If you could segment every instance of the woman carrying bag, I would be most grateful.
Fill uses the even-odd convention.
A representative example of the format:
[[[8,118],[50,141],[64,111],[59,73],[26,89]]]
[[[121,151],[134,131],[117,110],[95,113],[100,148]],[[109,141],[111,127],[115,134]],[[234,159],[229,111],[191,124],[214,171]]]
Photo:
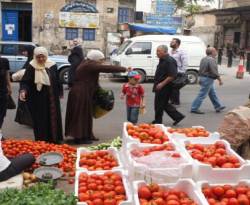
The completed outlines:
[[[76,76],[75,81],[69,93],[68,98],[66,115],[65,130],[65,136],[69,136],[74,138],[76,144],[91,144],[93,140],[98,140],[93,134],[93,119],[94,111],[93,113],[96,98],[95,94],[100,91],[99,82],[99,73],[105,73],[126,72],[127,70],[126,68],[118,66],[107,65],[103,65],[104,59],[104,55],[101,51],[95,50],[91,50],[87,55],[87,60],[82,62],[79,66],[76,71]]]

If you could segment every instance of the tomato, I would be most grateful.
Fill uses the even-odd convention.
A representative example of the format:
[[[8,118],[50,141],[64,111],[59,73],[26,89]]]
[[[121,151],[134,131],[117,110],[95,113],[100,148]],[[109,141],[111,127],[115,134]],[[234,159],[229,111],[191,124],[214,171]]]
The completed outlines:
[[[116,205],[116,200],[114,199],[105,199],[103,204],[106,205]]]
[[[225,191],[222,186],[216,186],[215,188],[214,186],[212,190],[215,195],[219,197],[223,195]]]
[[[115,188],[115,192],[118,194],[125,194],[125,190],[123,186],[116,186]]]
[[[225,196],[228,198],[235,198],[237,195],[236,191],[232,189],[230,189],[226,191]]]
[[[147,186],[141,186],[140,188],[139,186],[138,193],[139,197],[145,199],[150,199],[152,196],[152,194],[150,190]]]
[[[78,197],[79,198],[79,202],[80,200],[81,202],[89,200],[90,198],[89,194],[85,193],[80,193]]]

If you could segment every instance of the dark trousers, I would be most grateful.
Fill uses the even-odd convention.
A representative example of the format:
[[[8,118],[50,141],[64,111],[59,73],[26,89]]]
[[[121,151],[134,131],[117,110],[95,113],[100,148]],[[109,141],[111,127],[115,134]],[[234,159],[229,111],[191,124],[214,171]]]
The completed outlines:
[[[163,115],[164,111],[175,121],[179,121],[178,120],[183,118],[184,116],[184,115],[177,111],[175,107],[169,103],[169,100],[172,93],[171,87],[166,87],[168,88],[163,88],[161,91],[155,92],[155,99],[154,103],[155,111],[155,123],[157,123],[161,124],[162,122]]]
[[[176,88],[173,88],[172,93],[170,99],[171,103],[177,105],[181,104],[180,103],[180,90]]]
[[[6,114],[7,108],[7,95],[5,94],[1,94],[0,92],[0,129],[2,128],[3,122]]]
[[[35,160],[34,156],[31,154],[24,154],[10,160],[11,162],[11,163],[7,169],[1,172],[0,173],[0,182],[3,181],[8,180],[10,178],[15,176],[19,174],[25,170],[31,167]]]

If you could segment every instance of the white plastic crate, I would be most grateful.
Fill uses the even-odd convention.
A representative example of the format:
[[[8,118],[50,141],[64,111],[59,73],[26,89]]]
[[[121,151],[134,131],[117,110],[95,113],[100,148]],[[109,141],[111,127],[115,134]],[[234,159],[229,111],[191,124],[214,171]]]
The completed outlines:
[[[121,149],[123,153],[125,153],[127,148],[127,144],[130,143],[139,143],[144,144],[146,143],[141,143],[139,139],[136,139],[132,137],[129,134],[128,136],[127,128],[128,122],[125,122],[123,125],[122,143],[122,147]],[[171,134],[167,133],[166,132],[165,126],[162,124],[155,124],[155,126],[160,128],[168,137],[169,139],[169,143],[171,140]]]
[[[198,140],[192,141],[186,140],[182,142],[182,146],[183,150],[186,154],[187,157],[191,160],[193,160],[193,179],[197,181],[208,181],[212,183],[216,183],[233,182],[241,180],[241,179],[250,178],[250,164],[240,156],[233,150],[228,142],[224,140],[219,140],[215,141],[211,140],[205,141],[197,139]],[[241,167],[239,168],[214,168],[210,165],[209,164],[205,164],[197,160],[192,158],[192,157],[186,149],[185,146],[189,144],[199,144],[208,145],[216,143],[216,142],[220,142],[224,143],[226,147],[226,151],[228,154],[236,156],[239,160]]]
[[[204,205],[204,199],[200,193],[197,189],[195,183],[190,179],[181,179],[177,181],[179,182],[173,183],[160,184],[159,186],[164,189],[176,189],[176,190],[185,192],[189,197],[190,198],[199,205]],[[140,205],[139,201],[138,192],[138,188],[141,186],[148,185],[143,181],[135,181],[133,184],[134,193],[134,197],[135,205]]]
[[[125,189],[127,200],[119,204],[120,205],[134,205],[133,200],[133,195],[131,191],[131,189],[128,183],[127,178],[127,173],[125,171],[121,170],[116,170],[111,172],[116,173],[122,176],[123,184],[123,185]],[[99,175],[103,175],[103,174],[108,171],[93,171],[95,172],[82,171],[78,170],[76,173],[75,180],[75,196],[78,197],[79,181],[79,177],[81,173],[85,173],[89,175],[95,174]],[[88,205],[87,203],[83,202],[78,202],[77,205]]]
[[[166,128],[166,133],[170,134],[172,139],[176,141],[176,142],[180,142],[186,140],[188,140],[192,142],[193,140],[197,140],[198,139],[202,141],[202,140],[207,141],[207,140],[214,141],[219,140],[221,137],[219,133],[217,132],[212,132],[214,133],[208,132],[210,133],[208,137],[188,137],[184,134],[175,132],[173,133],[171,133],[167,130],[171,128],[172,127],[166,127],[165,130]],[[192,126],[192,128],[205,128],[202,126]]]
[[[179,149],[177,148],[175,144],[170,142],[169,144],[173,145],[175,148],[175,152],[179,153],[184,160],[186,160],[186,162],[181,164],[177,167],[167,167],[151,168],[144,164],[136,162],[133,158],[131,154],[131,150],[138,148],[140,149],[144,148],[148,148],[156,146],[162,146],[160,145],[143,144],[131,143],[128,146],[128,148],[126,154],[127,160],[125,164],[127,165],[126,168],[128,169],[129,173],[129,179],[130,181],[139,180],[144,180],[148,182],[152,181],[156,183],[160,183],[175,182],[179,179],[182,178],[192,178],[193,172],[192,160],[188,159],[186,155]]]
[[[203,205],[209,205],[209,204],[206,198],[202,192],[202,188],[211,186],[215,186],[228,185],[235,186],[240,185],[244,185],[250,187],[250,180],[248,179],[244,179],[246,180],[241,180],[237,182],[225,183],[210,183],[206,181],[201,181],[196,184],[198,185],[196,185],[200,196],[201,196],[202,201],[204,201]]]
[[[81,154],[85,153],[89,153],[96,152],[95,150],[93,151],[91,151],[85,148],[78,148],[77,151],[76,169],[77,170],[90,171],[85,168],[81,167],[80,166],[80,162]],[[120,157],[119,152],[116,148],[113,147],[109,147],[107,151],[113,156],[115,157],[119,165],[119,166],[112,168],[112,170],[121,169],[122,169],[123,165]]]

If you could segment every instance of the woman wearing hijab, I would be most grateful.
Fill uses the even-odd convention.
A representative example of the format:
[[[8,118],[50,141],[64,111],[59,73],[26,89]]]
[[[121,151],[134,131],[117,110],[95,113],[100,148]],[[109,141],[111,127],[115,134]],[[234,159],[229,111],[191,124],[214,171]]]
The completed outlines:
[[[101,51],[95,50],[91,50],[87,55],[87,60],[82,62],[77,69],[76,74],[75,81],[69,93],[68,98],[66,115],[65,130],[65,136],[69,136],[74,137],[76,143],[91,144],[93,140],[99,140],[94,137],[92,129],[93,127],[93,101],[94,95],[98,88],[99,84],[99,73],[106,73],[125,72],[128,70],[123,67],[107,65],[101,65],[104,59],[104,55]]]
[[[11,87],[9,71],[10,67],[9,66],[9,62],[7,58],[4,58],[0,57],[0,136],[2,135],[2,131],[1,131],[5,116],[6,116],[8,94],[11,94]]]
[[[16,114],[15,121],[21,124],[29,126],[32,126],[32,120],[30,112],[28,108],[27,102],[24,102],[19,99],[18,101],[18,105]],[[22,52],[23,55],[27,57],[27,59],[21,71],[15,74],[13,74],[12,79],[15,81],[19,81],[21,80],[26,69],[29,65],[29,63],[33,60],[34,50],[34,46],[30,45],[26,45],[28,46],[25,46]],[[17,74],[20,73],[19,75]]]
[[[62,125],[60,104],[60,100],[59,98],[63,96],[63,89],[60,83],[56,63],[48,59],[48,52],[46,48],[42,47],[37,47],[34,51],[34,58],[27,67],[24,75],[21,82],[20,96],[20,100],[27,101],[30,112],[32,117],[35,140],[41,140],[50,142],[59,143],[63,140],[62,131]]]

